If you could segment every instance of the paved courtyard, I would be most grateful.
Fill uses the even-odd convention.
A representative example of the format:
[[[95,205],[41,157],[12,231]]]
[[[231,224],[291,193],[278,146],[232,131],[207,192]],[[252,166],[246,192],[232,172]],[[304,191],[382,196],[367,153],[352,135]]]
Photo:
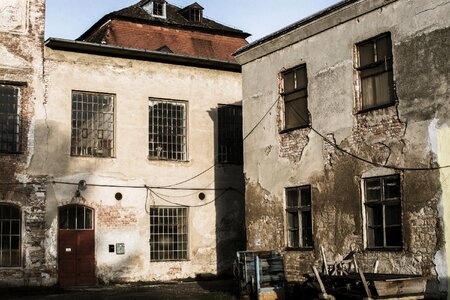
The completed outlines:
[[[39,299],[78,300],[129,299],[127,300],[140,299],[162,300],[177,299],[212,300],[233,300],[238,299],[236,286],[236,282],[229,280],[216,280],[212,281],[186,282],[180,282],[156,284],[148,284],[118,285],[98,287],[63,288],[55,287],[45,289],[41,288],[31,288],[21,289],[17,288],[5,289],[0,289],[0,299]]]

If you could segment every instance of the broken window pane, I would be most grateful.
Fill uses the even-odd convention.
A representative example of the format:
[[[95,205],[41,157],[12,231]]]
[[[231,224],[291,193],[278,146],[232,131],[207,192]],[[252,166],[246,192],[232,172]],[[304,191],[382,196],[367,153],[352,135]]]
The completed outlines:
[[[109,94],[99,94],[95,93],[72,91],[72,121],[71,154],[78,156],[88,156],[111,157],[115,154],[113,152],[114,120],[114,96]]]
[[[188,243],[187,208],[170,208],[154,207],[150,209],[150,259],[153,261],[161,261],[186,260],[188,257]]]
[[[288,239],[288,247],[305,248],[313,247],[312,228],[311,199],[311,190],[310,186],[304,186],[302,187],[286,189],[286,220]]]
[[[403,246],[402,245],[402,237],[401,226],[396,226],[394,227],[390,227],[386,228],[386,246],[399,247]]]
[[[283,73],[282,72],[283,80],[283,94],[285,105],[285,129],[292,129],[309,125],[309,113],[307,107],[307,76],[306,65],[302,65],[294,69]]]
[[[19,87],[8,85],[0,85],[0,153],[16,153],[20,152],[20,128],[19,105]]]
[[[187,133],[186,112],[186,103],[182,101],[178,101],[161,99],[149,99],[149,159],[156,159],[179,160],[186,160],[186,137]]]
[[[367,179],[365,181],[365,190],[367,225],[367,243],[369,248],[398,248],[402,246],[402,224],[401,215],[400,192],[400,179],[398,175],[387,176]]]
[[[387,105],[395,101],[392,65],[392,50],[390,34],[386,34],[357,45],[359,56],[359,64],[358,68],[361,84],[361,109],[363,110]]]

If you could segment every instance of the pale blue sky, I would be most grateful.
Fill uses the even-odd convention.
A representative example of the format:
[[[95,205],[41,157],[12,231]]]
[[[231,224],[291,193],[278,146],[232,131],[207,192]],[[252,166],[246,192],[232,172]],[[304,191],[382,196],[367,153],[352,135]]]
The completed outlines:
[[[240,29],[253,35],[247,40],[251,42],[299,20],[338,2],[338,0],[218,0],[172,0],[168,3],[182,7],[186,6],[196,1],[204,7],[204,16],[226,25]],[[140,0],[46,0],[46,38],[51,37],[73,39],[78,37],[99,19],[110,12],[121,9],[138,2]]]

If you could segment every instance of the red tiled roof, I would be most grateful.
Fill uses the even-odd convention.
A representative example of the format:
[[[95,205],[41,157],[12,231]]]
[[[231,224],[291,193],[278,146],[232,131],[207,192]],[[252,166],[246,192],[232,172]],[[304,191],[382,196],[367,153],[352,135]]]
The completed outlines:
[[[136,4],[105,16],[81,36],[78,40],[139,49],[169,51],[175,53],[214,59],[230,61],[236,61],[232,55],[236,50],[248,44],[245,38],[250,35],[242,31],[218,23],[203,17],[201,22],[189,21],[183,13],[183,9],[168,3],[166,5],[166,19],[151,16],[141,7],[149,1],[145,0]]]

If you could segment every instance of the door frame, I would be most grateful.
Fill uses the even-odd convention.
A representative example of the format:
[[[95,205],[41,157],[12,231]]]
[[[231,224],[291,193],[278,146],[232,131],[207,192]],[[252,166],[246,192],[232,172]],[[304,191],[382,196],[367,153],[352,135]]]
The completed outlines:
[[[57,227],[57,252],[58,256],[57,260],[58,264],[58,281],[60,285],[67,286],[87,285],[87,286],[96,284],[96,258],[95,251],[96,247],[95,238],[95,208],[82,204],[74,203],[76,204],[67,204],[62,206],[58,206]],[[79,278],[75,276],[75,284],[61,284],[61,264],[62,256],[61,254],[62,248],[60,248],[61,244],[61,231],[69,232],[73,232],[75,234],[76,242],[76,248],[75,261],[78,257],[79,241],[79,234],[76,232],[87,231],[92,231],[92,243],[93,241],[92,259],[93,277],[92,282],[85,284],[77,282]],[[61,228],[61,211],[65,208],[69,207],[74,207],[75,209],[79,207],[91,210],[91,229],[79,229],[77,225],[77,215],[75,215],[75,229]]]

